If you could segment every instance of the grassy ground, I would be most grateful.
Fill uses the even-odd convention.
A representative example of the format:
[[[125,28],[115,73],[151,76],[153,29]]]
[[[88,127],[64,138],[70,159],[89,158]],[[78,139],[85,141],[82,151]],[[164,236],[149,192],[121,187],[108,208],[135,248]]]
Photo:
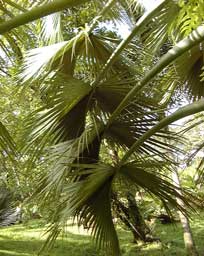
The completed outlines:
[[[131,243],[132,237],[130,233],[118,227],[118,233],[120,238],[122,254],[124,256],[163,256],[161,255],[170,256],[181,256],[186,255],[185,253],[182,235],[182,230],[180,226],[156,224],[154,230],[155,236],[160,238],[161,242],[143,245],[141,244],[136,245]],[[43,223],[39,221],[33,221],[26,224],[16,225],[0,229],[0,256],[33,256],[37,254],[43,242],[42,232],[44,227]],[[66,235],[63,239],[59,239],[51,252],[42,254],[46,256],[108,256],[96,251],[88,235],[82,230],[78,230],[77,226],[70,226]],[[194,217],[192,224],[192,228],[197,245],[201,256],[204,256],[204,215]]]

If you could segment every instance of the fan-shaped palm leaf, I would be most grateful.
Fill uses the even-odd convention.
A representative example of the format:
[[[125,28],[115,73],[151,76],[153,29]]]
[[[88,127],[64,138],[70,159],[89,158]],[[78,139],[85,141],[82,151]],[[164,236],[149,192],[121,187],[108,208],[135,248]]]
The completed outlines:
[[[40,76],[46,71],[49,72],[53,66],[56,60],[58,60],[60,65],[61,60],[62,62],[63,60],[63,55],[68,51],[72,52],[73,47],[77,40],[80,39],[81,34],[74,38],[69,41],[66,41],[55,44],[48,46],[33,49],[27,52],[26,55],[23,68],[23,72],[21,73],[20,78],[24,82],[31,79],[36,79]],[[71,64],[69,68],[71,71],[72,69]],[[71,53],[69,56],[70,60],[71,58]]]
[[[53,218],[54,222],[50,229],[51,233],[48,239],[48,244],[53,241],[53,239],[60,229],[65,225],[68,218],[74,215],[79,219],[79,223],[86,223],[87,226],[91,231],[96,240],[97,244],[99,248],[105,248],[109,251],[110,255],[119,255],[119,245],[115,229],[113,224],[111,212],[110,195],[112,179],[115,170],[111,166],[103,164],[92,165],[73,165],[75,171],[69,175],[72,181],[68,184],[64,184],[64,188],[62,192],[59,205]],[[84,173],[86,176],[80,181],[81,177],[84,177]],[[106,211],[103,210],[105,206]],[[77,166],[78,170],[76,170]]]
[[[159,165],[152,162],[152,167],[151,165],[147,166],[146,170],[142,167],[138,167],[137,162],[136,165],[133,161],[133,163],[129,163],[125,165],[120,168],[120,173],[126,177],[127,177],[129,181],[136,184],[151,194],[155,195],[157,197],[164,203],[168,210],[167,202],[182,211],[186,211],[185,210],[181,205],[177,203],[176,198],[177,198],[181,199],[184,203],[186,205],[190,206],[189,202],[185,197],[181,195],[180,190],[179,188],[171,184],[170,179],[169,181],[167,177],[157,173],[157,174],[153,173],[153,170],[157,171],[162,167],[159,167]],[[156,165],[156,170],[155,168]]]
[[[44,199],[48,198],[54,194],[58,195],[63,187],[64,182],[67,182],[67,178],[73,170],[70,166],[74,163],[92,164],[98,162],[99,158],[98,158],[100,147],[100,126],[96,127],[94,126],[86,127],[86,128],[80,136],[72,140],[62,142],[57,144],[53,146],[46,151],[48,151],[46,159],[49,164],[50,168],[47,174],[42,176],[40,179],[39,185],[36,194],[44,193],[45,197]],[[37,156],[39,152],[39,146],[38,148],[38,152],[36,152]]]
[[[172,29],[172,24],[176,18],[179,14],[180,8],[176,2],[174,1],[168,1],[165,6],[161,9],[157,16],[153,18],[153,19],[147,26],[141,34],[142,41],[145,43],[145,47],[147,47],[154,52],[156,52],[168,39],[169,34],[172,33],[173,27]]]
[[[41,36],[42,40],[45,44],[45,45],[57,43],[63,41],[63,38],[61,28],[61,13],[59,12],[47,16],[42,19],[41,30]]]
[[[102,70],[99,74],[96,79],[93,83],[94,86],[97,86],[101,79],[105,76],[107,72],[120,55],[121,53],[124,49],[131,41],[134,37],[140,33],[151,19],[158,14],[158,13],[168,1],[169,0],[166,0],[164,1],[154,9],[149,12],[145,13],[138,21],[133,28],[129,35],[122,41],[121,42],[113,52],[112,54],[104,66]]]
[[[189,96],[191,98],[194,100],[199,99],[204,96],[204,84],[201,77],[203,70],[203,53],[202,44],[196,46],[189,51],[187,52],[179,58],[175,64],[175,68],[177,73],[180,78],[180,79],[184,85],[185,90],[186,89]]]
[[[172,62],[174,61],[183,54],[194,47],[196,45],[197,45],[204,40],[204,31],[203,26],[200,26],[194,31],[186,38],[181,41],[177,44],[170,50],[164,55],[162,57],[160,60],[146,75],[136,86],[132,88],[130,92],[128,93],[109,119],[109,124],[118,116],[128,103],[130,101],[139,93],[142,88],[146,85],[158,74]]]
[[[158,102],[151,99],[144,94],[141,101],[139,97],[129,104],[112,124],[105,130],[104,137],[121,146],[124,148],[129,148],[133,145],[134,141],[156,124],[161,118],[160,115],[160,111],[163,112],[163,110],[159,110]],[[107,121],[109,115],[114,112],[114,111],[131,89],[136,81],[130,79],[126,79],[118,81],[117,79],[109,79],[105,82],[100,84],[95,90],[94,97],[97,102],[96,106],[102,111],[102,115],[101,120]],[[164,143],[161,138],[165,136],[174,140],[179,140],[179,138],[171,133],[171,135],[164,133],[161,131],[154,138],[150,138],[147,142],[146,140],[144,147],[139,147],[138,150],[155,154],[156,153],[164,156],[165,150],[173,150],[177,149],[169,144]],[[103,115],[105,111],[106,115],[104,117]]]
[[[154,126],[140,137],[131,147],[127,153],[125,155],[121,161],[121,163],[125,162],[138,147],[142,144],[149,138],[158,131],[166,127],[172,123],[184,117],[198,113],[202,111],[204,111],[204,101],[202,100],[195,102],[179,109],[172,114],[162,119],[159,123]]]
[[[87,84],[81,81],[67,76],[62,75],[53,78],[52,83],[46,90],[47,96],[46,100],[47,102],[46,106],[41,109],[37,110],[38,116],[34,121],[35,125],[31,124],[32,128],[31,141],[35,141],[40,136],[44,134],[45,137],[55,134],[54,141],[59,141],[60,138],[68,136],[67,139],[71,139],[74,137],[80,136],[80,130],[82,129],[85,118],[86,108],[86,103],[89,99],[85,100],[86,96],[90,93],[91,87]],[[78,121],[81,116],[81,122]],[[36,115],[34,112],[34,116]]]

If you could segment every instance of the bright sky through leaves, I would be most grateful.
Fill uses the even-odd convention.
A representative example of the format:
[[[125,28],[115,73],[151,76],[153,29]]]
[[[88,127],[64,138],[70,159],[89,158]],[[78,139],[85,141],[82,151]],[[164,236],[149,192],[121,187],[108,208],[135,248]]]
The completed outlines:
[[[146,10],[147,11],[148,11],[154,8],[164,0],[139,0],[139,2],[143,5]]]

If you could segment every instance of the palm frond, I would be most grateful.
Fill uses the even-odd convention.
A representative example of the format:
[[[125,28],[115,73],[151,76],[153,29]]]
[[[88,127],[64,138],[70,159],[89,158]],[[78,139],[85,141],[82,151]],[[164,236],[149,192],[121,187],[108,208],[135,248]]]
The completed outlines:
[[[95,163],[99,161],[99,155],[101,136],[100,134],[103,129],[103,123],[97,123],[95,124],[91,124],[85,128],[80,135],[74,136],[72,140],[61,140],[61,142],[54,140],[48,136],[44,135],[45,138],[39,142],[35,140],[28,149],[30,148],[28,165],[32,164],[35,160],[40,158],[43,151],[46,156],[46,160],[49,166],[46,176],[44,173],[40,179],[38,188],[36,194],[44,193],[48,198],[53,196],[53,192],[56,194],[60,193],[64,183],[68,176],[71,170],[70,167],[73,163],[90,164]],[[56,144],[53,146],[49,146],[51,145]]]
[[[160,60],[146,75],[138,84],[134,86],[131,90],[125,97],[111,116],[109,120],[108,125],[112,123],[112,122],[123,110],[128,104],[136,95],[140,93],[141,89],[145,86],[158,74],[171,63],[174,61],[183,54],[194,47],[196,45],[197,45],[204,40],[204,30],[202,25],[195,30],[187,37],[182,40],[164,55],[162,56]]]
[[[200,100],[196,102],[195,102],[184,107],[179,108],[179,109],[172,114],[164,118],[158,123],[141,136],[131,147],[127,153],[125,155],[121,161],[121,163],[124,163],[131,155],[134,151],[148,139],[157,132],[166,127],[172,123],[184,117],[198,113],[204,111],[204,100]]]
[[[203,57],[204,57],[203,53],[202,44],[201,44],[194,47],[189,51],[187,52],[178,59],[175,64],[175,68],[178,75],[182,81],[185,90],[188,94],[190,99],[196,100],[202,98],[204,95],[204,81],[203,81],[201,76],[203,71],[203,64],[204,66]]]
[[[53,70],[58,70],[62,69],[66,74],[72,75],[75,65],[77,58],[84,60],[85,67],[94,74],[98,72],[102,67],[103,64],[105,63],[112,53],[113,49],[111,45],[104,40],[99,37],[92,34],[90,36],[86,29],[90,28],[86,28],[80,31],[77,35],[70,40],[30,50],[26,53],[22,73],[20,74],[20,78],[23,82],[45,76]],[[115,69],[121,69],[121,63],[119,62],[114,65]]]
[[[159,50],[168,39],[168,37],[171,32],[172,24],[176,18],[179,14],[180,8],[176,2],[174,1],[168,1],[164,7],[160,11],[157,16],[153,18],[153,19],[147,26],[141,34],[141,38],[145,45],[145,47],[148,47],[148,49],[154,52],[154,53]]]
[[[101,80],[106,74],[108,70],[112,67],[113,64],[117,59],[120,55],[121,53],[124,49],[131,41],[135,36],[139,34],[149,21],[156,15],[157,15],[158,11],[160,11],[168,0],[166,0],[164,1],[154,9],[149,12],[144,14],[138,21],[133,28],[129,35],[123,40],[121,42],[113,52],[109,59],[108,59],[106,63],[101,71],[98,76],[93,83],[93,86],[97,86],[98,84]]]
[[[70,166],[78,156],[78,153],[77,142],[72,140],[73,141],[68,141],[59,143],[51,147],[47,150],[48,152],[46,159],[46,160],[49,164],[49,169],[47,173],[40,177],[38,187],[35,192],[34,195],[40,196],[38,195],[44,195],[44,200],[49,200],[50,197],[55,197],[59,196],[62,191],[65,181],[67,178],[71,170],[70,171]]]
[[[54,44],[63,41],[63,38],[61,28],[61,13],[59,12],[47,16],[42,19],[41,29],[40,36],[43,42],[47,45]]]
[[[145,190],[149,193],[159,198],[166,205],[168,210],[170,210],[167,204],[168,203],[174,207],[180,210],[180,211],[185,212],[185,210],[183,206],[177,203],[176,197],[177,198],[178,198],[185,204],[183,205],[187,205],[191,208],[192,207],[190,203],[186,197],[182,195],[181,196],[180,190],[177,186],[173,185],[168,178],[160,173],[158,175],[159,169],[164,168],[160,165],[159,167],[158,162],[149,162],[149,165],[146,165],[146,168],[138,166],[137,163],[132,162],[122,166],[120,169],[120,174],[121,174],[125,177],[132,183],[134,183]]]
[[[25,82],[31,79],[36,79],[40,77],[45,71],[49,72],[53,66],[54,62],[60,58],[59,63],[60,65],[60,61],[64,61],[62,57],[65,52],[70,50],[71,51],[76,39],[77,40],[78,38],[73,38],[73,39],[67,42],[67,41],[62,42],[48,46],[46,46],[30,50],[26,54],[23,66],[23,70],[19,77],[23,82]],[[70,65],[70,70],[72,70],[72,68]]]
[[[112,143],[114,143],[120,147],[121,147],[127,151],[134,143],[138,139],[153,126],[154,120],[149,122],[148,121],[141,123],[137,120],[127,121],[115,121],[106,131],[104,135],[105,138]],[[169,153],[177,152],[181,152],[181,149],[176,146],[174,146],[170,143],[165,142],[165,135],[169,141],[173,142],[181,142],[181,137],[177,136],[173,133],[160,132],[154,136],[145,141],[143,145],[139,146],[134,152],[134,155],[139,153],[146,155],[156,155],[162,159],[165,159],[172,162],[174,160],[169,157]]]
[[[4,153],[13,159],[16,155],[16,147],[14,142],[11,136],[5,126],[0,122],[0,145],[1,149],[5,152]]]
[[[60,202],[57,207],[56,212],[52,218],[54,222],[49,229],[50,234],[48,238],[46,246],[49,246],[51,242],[55,239],[55,235],[58,234],[59,230],[66,226],[66,222],[68,218],[75,215],[78,219],[79,225],[86,225],[90,229],[98,247],[108,250],[110,255],[119,255],[119,245],[112,219],[110,199],[110,194],[113,175],[115,171],[111,166],[103,164],[87,165],[80,165],[78,164],[73,166],[75,170],[70,177],[72,181],[65,185],[61,195]],[[103,211],[104,207],[107,208],[105,212]]]
[[[203,23],[203,1],[198,0],[195,6],[193,1],[183,2],[182,1],[178,2],[178,4],[180,8],[179,14],[175,16],[175,19],[171,26],[172,35],[174,40],[177,41],[184,37],[188,35],[198,26]]]
[[[50,169],[47,174],[40,180],[38,191],[41,193],[46,191],[48,197],[52,195],[53,191],[57,194],[62,188],[65,181],[70,174],[70,172],[77,172],[77,170],[70,168],[73,167],[73,163],[80,163],[80,166],[87,164],[91,164],[90,165],[99,161],[99,159],[100,139],[97,137],[95,132],[93,132],[93,128],[90,127],[89,129],[87,128],[82,135],[78,138],[74,140],[59,143],[51,147],[48,151],[47,161],[50,163]]]
[[[37,120],[34,121],[35,123],[31,137],[35,140],[41,134],[51,134],[59,131],[59,134],[55,136],[60,136],[65,130],[61,131],[61,128],[69,129],[66,125],[66,121],[71,125],[78,124],[76,119],[73,123],[73,118],[77,119],[75,115],[81,115],[85,118],[86,105],[83,104],[83,98],[87,96],[90,93],[91,89],[88,85],[79,80],[73,78],[67,77],[61,77],[61,84],[59,85],[59,76],[52,84],[52,89],[57,93],[53,93],[48,96],[48,102],[47,106],[46,106],[41,109],[37,110],[38,114]],[[80,126],[76,131],[74,127],[73,132],[80,135]],[[69,137],[72,137],[71,133]],[[54,87],[56,84],[58,86]]]
[[[110,126],[105,130],[104,137],[110,141],[126,149],[131,147],[136,139],[137,139],[141,136],[156,124],[161,118],[161,114],[165,110],[159,109],[158,102],[144,94],[140,97],[138,97],[126,107],[116,120],[114,120]],[[119,80],[112,78],[99,85],[96,89],[94,94],[94,98],[96,98],[96,107],[100,109],[101,113],[99,111],[97,115],[102,117],[100,119],[106,122],[110,116],[128,93],[137,81],[129,79],[123,79]],[[154,154],[156,153],[160,155],[160,156],[164,156],[167,151],[175,151],[176,147],[173,146],[169,143],[165,143],[163,139],[165,136],[172,140],[177,142],[181,140],[181,138],[172,133],[167,133],[161,131],[153,137],[146,141],[144,145],[138,148],[139,152],[150,152]]]
[[[26,129],[29,134],[26,138],[28,144],[26,147],[26,152],[30,148],[33,153],[32,154],[34,158],[38,157],[46,146],[47,145],[52,145],[61,142],[79,137],[84,130],[86,115],[88,100],[88,95],[91,91],[91,87],[87,84],[79,80],[63,75],[59,75],[53,78],[52,82],[49,86],[45,86],[44,90],[45,100],[45,106],[39,109],[32,114],[26,124]],[[49,83],[51,82],[49,79]]]

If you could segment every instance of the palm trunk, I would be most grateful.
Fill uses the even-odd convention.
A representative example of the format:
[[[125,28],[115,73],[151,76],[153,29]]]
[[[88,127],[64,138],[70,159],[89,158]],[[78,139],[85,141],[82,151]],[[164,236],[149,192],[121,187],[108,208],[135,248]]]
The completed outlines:
[[[128,206],[124,206],[126,205],[118,199],[117,193],[112,192],[112,202],[114,206],[115,210],[117,216],[128,229],[132,232],[133,236],[133,243],[137,243],[138,241],[147,242],[151,242],[155,240],[150,236],[150,230],[146,224],[140,212],[135,199],[133,195],[129,192],[128,191],[127,196]]]
[[[150,234],[150,230],[146,224],[140,212],[136,202],[135,198],[132,193],[129,192],[127,193],[128,207],[130,219],[134,226],[137,230],[136,237],[134,233],[134,242],[137,242],[137,240],[141,240],[141,241],[145,242],[148,240],[146,236]]]
[[[178,211],[180,219],[181,224],[182,224],[184,235],[183,234],[185,247],[187,251],[187,255],[190,256],[197,256],[199,255],[196,249],[195,243],[194,242],[193,237],[190,226],[189,220],[186,215],[185,215],[180,211]],[[178,171],[176,169],[172,174],[172,179],[176,186],[180,189],[180,193],[182,193],[182,189],[179,177]],[[177,200],[178,204],[183,206],[183,202],[178,198]]]

